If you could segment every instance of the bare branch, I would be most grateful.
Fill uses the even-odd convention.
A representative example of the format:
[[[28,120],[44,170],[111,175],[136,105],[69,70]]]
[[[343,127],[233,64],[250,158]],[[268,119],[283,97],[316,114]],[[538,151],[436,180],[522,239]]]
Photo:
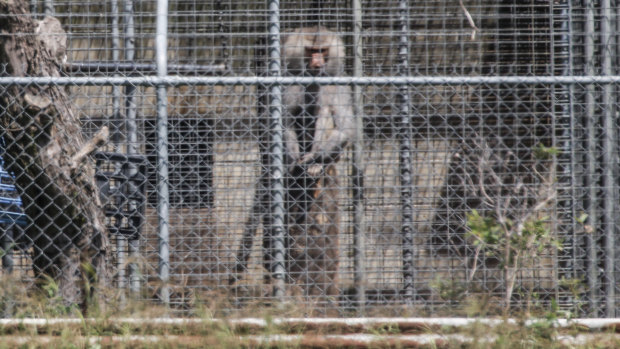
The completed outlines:
[[[108,127],[104,126],[96,133],[94,137],[89,140],[77,153],[72,156],[71,161],[72,159],[71,169],[74,170],[78,168],[80,164],[86,156],[90,154],[103,145],[107,142],[109,134]]]
[[[479,29],[476,25],[471,15],[467,9],[464,5],[462,0],[459,0],[459,4],[467,19],[471,28],[472,28],[471,40],[475,40],[476,33]]]

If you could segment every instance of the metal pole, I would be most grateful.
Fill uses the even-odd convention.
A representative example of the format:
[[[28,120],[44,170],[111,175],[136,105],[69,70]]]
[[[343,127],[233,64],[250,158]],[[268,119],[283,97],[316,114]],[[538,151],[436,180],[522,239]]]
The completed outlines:
[[[45,16],[54,16],[55,14],[54,5],[54,1],[52,0],[44,0],[44,12]]]
[[[413,222],[413,192],[411,146],[411,138],[410,107],[409,90],[408,86],[400,86],[398,96],[399,113],[398,122],[398,132],[400,145],[399,154],[400,190],[402,218],[402,247],[404,294],[407,303],[411,303],[414,298],[414,256],[413,245],[414,241]],[[399,0],[399,20],[398,24],[400,31],[398,61],[398,76],[407,76],[409,71],[409,45],[408,41],[409,29],[409,13],[408,2],[405,0]]]
[[[127,266],[129,270],[129,288],[131,292],[135,295],[139,293],[141,286],[140,279],[140,275],[138,265],[136,262],[139,257],[139,250],[140,242],[139,238],[129,239],[127,242],[129,257],[130,257]]]
[[[271,76],[262,77],[258,76],[184,76],[170,75],[163,77],[149,76],[124,76],[120,77],[108,76],[101,76],[75,77],[69,76],[51,77],[47,76],[33,77],[8,77],[0,76],[0,86],[52,85],[57,86],[92,86],[129,85],[151,87],[161,85],[168,87],[199,85],[209,86],[260,85],[271,85],[276,84],[281,86],[296,85],[324,85],[375,86],[379,85],[402,86],[446,86],[469,85],[496,85],[501,84],[520,85],[569,84],[575,85],[594,84],[604,85],[609,84],[620,84],[620,75],[600,76],[585,76],[581,75],[561,76],[497,75],[457,76],[371,76],[358,77],[349,76],[329,77],[283,76],[279,77]]]
[[[136,87],[128,84],[125,88],[125,98],[126,116],[125,125],[127,149],[126,149],[128,155],[138,154],[137,119],[137,105],[135,99]],[[135,61],[135,35],[134,12],[133,0],[125,0],[125,12],[124,16],[125,22],[125,61],[130,63]],[[134,293],[138,293],[140,288],[138,269],[135,263],[129,263],[130,290]],[[139,241],[128,241],[127,246],[130,260],[134,261],[138,258],[139,248]],[[137,170],[133,164],[129,164],[128,175],[132,176],[136,174]]]
[[[354,282],[356,290],[356,300],[359,314],[364,314],[366,285],[365,274],[365,222],[364,218],[365,214],[364,197],[364,172],[363,153],[364,149],[363,118],[364,113],[361,86],[353,86],[353,102],[354,114],[357,119],[356,126],[356,137],[353,147],[352,182],[353,194],[354,218],[353,234],[354,270]],[[360,0],[352,0],[353,16],[353,48],[354,52],[353,71],[353,75],[360,78],[363,74],[362,49],[362,6]]]
[[[118,152],[118,149],[120,141],[120,127],[122,118],[121,109],[121,93],[120,86],[113,86],[113,113],[112,120],[109,121],[112,126],[112,141],[113,151]],[[120,31],[119,27],[120,23],[120,15],[118,3],[118,0],[111,0],[112,26],[112,60],[116,63],[120,62]],[[119,76],[119,74],[115,74],[114,76]]]
[[[8,275],[12,274],[14,268],[13,253],[13,235],[14,224],[9,223],[4,232],[0,241],[0,246],[2,249],[2,265],[4,274]]]
[[[12,274],[14,270],[13,250],[14,248],[14,229],[18,229],[14,223],[9,223],[0,242],[0,246],[3,250],[2,259],[3,276],[8,276]],[[1,315],[4,317],[12,317],[14,314],[14,301],[9,301],[5,303],[3,311]]]
[[[109,124],[112,124],[112,146],[114,151],[118,151],[120,136],[119,127],[122,119],[121,110],[121,86],[112,86],[112,116]],[[120,61],[120,33],[119,26],[120,18],[118,0],[111,0],[112,27],[112,59],[115,63]],[[117,286],[120,290],[124,290],[126,286],[126,275],[125,271],[126,257],[126,239],[121,235],[116,235],[117,252]],[[121,301],[124,301],[124,292],[121,292]],[[119,77],[119,74],[114,75]]]
[[[136,87],[132,85],[125,85],[125,97],[126,120],[125,122],[126,132],[127,154],[136,154],[138,150],[136,121],[137,109],[135,98]],[[135,35],[134,12],[133,0],[125,0],[124,5],[124,16],[125,32],[124,30],[125,53],[124,57],[126,62],[133,62],[135,58]]]
[[[584,197],[581,189],[582,171],[576,168],[578,163],[583,163],[577,154],[582,154],[576,134],[577,131],[573,101],[574,85],[552,85],[553,97],[553,110],[557,112],[557,121],[553,121],[553,130],[559,130],[558,137],[553,137],[553,146],[561,150],[557,158],[562,160],[555,159],[550,170],[557,168],[559,175],[558,183],[560,186],[557,190],[567,194],[560,193],[559,197],[566,197],[566,199],[559,200],[558,205],[563,212],[566,223],[560,223],[552,229],[558,232],[565,232],[563,244],[566,248],[556,252],[559,256],[555,263],[559,276],[575,280],[583,271],[583,255],[581,232],[577,225],[576,219],[583,210],[579,199]],[[551,61],[554,75],[569,76],[573,73],[573,66],[571,46],[572,42],[571,9],[570,0],[566,0],[549,4],[553,14],[551,18],[553,32],[551,36],[553,47]],[[562,295],[556,291],[556,299],[559,303],[577,304],[578,300],[572,294]],[[555,288],[559,291],[559,278],[555,278]]]
[[[587,167],[586,186],[589,190],[588,197],[588,224],[596,229],[599,227],[599,216],[598,209],[599,205],[598,194],[597,154],[597,123],[595,117],[595,86],[592,84],[587,84],[585,90],[585,111],[587,135],[586,146],[586,158]],[[592,315],[596,316],[599,309],[598,300],[598,282],[597,241],[598,229],[593,232],[586,235],[587,243],[587,250],[588,266],[586,274],[588,285],[588,298]],[[593,1],[589,0],[586,3],[585,28],[585,67],[584,72],[586,76],[593,76],[595,73],[594,68],[595,62],[594,57],[595,13]]]
[[[168,305],[170,301],[170,297],[168,285],[169,281],[170,266],[169,249],[169,189],[168,166],[168,147],[167,94],[165,85],[158,85],[156,94],[157,100],[157,161],[158,225],[159,265],[159,276],[161,284],[160,296],[161,300],[164,304]],[[157,0],[156,36],[155,38],[157,73],[158,78],[167,76],[167,26],[168,4],[168,0]]]
[[[268,228],[272,249],[270,270],[273,275],[274,283],[273,295],[280,300],[284,295],[285,262],[284,260],[285,252],[284,239],[285,235],[284,208],[284,194],[283,177],[284,173],[283,154],[282,96],[281,85],[276,83],[269,87],[269,129],[271,134],[270,155],[270,211],[271,215]],[[280,28],[279,8],[280,8],[279,0],[269,0],[269,27],[268,48],[270,57],[268,70],[270,76],[281,76]]]
[[[121,299],[121,302],[124,302],[125,295],[124,291],[127,285],[126,274],[126,269],[125,271],[127,260],[126,255],[127,247],[127,240],[124,236],[120,234],[115,235],[116,240],[116,244],[117,252],[116,250],[117,258],[117,286],[121,291],[120,295]]]
[[[616,158],[616,146],[617,146],[614,103],[614,85],[605,85],[602,92],[603,124],[603,179],[604,203],[605,259],[605,286],[606,317],[615,317],[615,291],[616,283],[614,270],[615,252],[615,234],[616,228],[615,219],[617,200],[615,184]],[[613,39],[611,34],[613,30],[612,25],[612,14],[610,0],[601,0],[601,27],[602,75],[612,75],[612,57]]]
[[[616,50],[613,52],[615,61],[613,74],[617,74],[620,70],[620,4],[617,0],[616,2],[615,9],[615,30],[613,31]],[[620,174],[618,172],[620,164],[620,133],[619,135],[620,129],[616,120],[615,133],[615,143],[611,146],[615,145],[615,151],[613,155],[615,169],[614,172],[614,179],[616,183],[618,183]],[[615,281],[616,293],[616,298],[617,300],[620,278],[620,247],[616,245],[614,255],[614,263],[615,268],[613,272]],[[615,87],[614,96],[615,115],[618,114],[620,107],[620,100],[618,97],[618,93],[620,93],[620,88],[616,83]],[[617,227],[620,223],[618,220],[617,213],[620,208],[618,205],[619,195],[618,188],[614,186],[616,220],[613,225]],[[615,318],[620,315],[620,307],[616,300]]]

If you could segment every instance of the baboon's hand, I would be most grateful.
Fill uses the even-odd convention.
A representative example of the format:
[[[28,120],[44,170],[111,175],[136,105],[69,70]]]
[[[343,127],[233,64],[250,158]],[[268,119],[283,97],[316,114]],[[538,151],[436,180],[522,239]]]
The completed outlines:
[[[315,153],[311,152],[302,156],[298,161],[299,164],[302,164],[309,163],[315,160]]]
[[[321,173],[323,169],[323,166],[320,164],[314,164],[310,166],[309,167],[307,171],[310,176],[315,177],[319,176]]]

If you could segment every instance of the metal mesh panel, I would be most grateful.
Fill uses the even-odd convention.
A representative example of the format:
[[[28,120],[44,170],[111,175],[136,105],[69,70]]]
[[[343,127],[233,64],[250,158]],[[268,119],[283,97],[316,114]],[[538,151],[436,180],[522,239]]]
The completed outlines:
[[[106,142],[96,150],[123,156],[143,158],[144,191],[140,211],[139,233],[129,236],[110,233],[111,275],[115,286],[149,300],[157,298],[181,309],[192,309],[196,301],[216,296],[227,311],[282,301],[298,304],[300,313],[341,315],[451,314],[474,301],[492,313],[509,306],[521,309],[554,305],[583,316],[618,316],[618,252],[615,246],[618,210],[618,145],[616,107],[619,4],[614,1],[393,1],[212,1],[168,1],[165,51],[168,81],[157,80],[157,1],[86,2],[64,1],[31,2],[32,18],[42,19],[44,13],[58,17],[67,36],[65,64],[51,83],[66,79],[68,101],[81,121],[81,134],[87,141],[105,126],[111,131]],[[356,124],[347,125],[356,135],[314,177],[287,161],[292,155],[286,143],[291,85],[305,91],[343,86],[329,91],[335,109],[351,107]],[[338,81],[332,76],[296,76],[278,47],[291,31],[321,25],[343,40],[343,72]],[[29,280],[39,272],[31,232],[12,245],[11,222],[2,217],[5,273],[18,274]],[[47,215],[27,189],[33,173],[10,173],[23,200]],[[2,61],[0,95],[8,96],[17,84],[9,62]],[[293,122],[299,139],[307,128],[317,127],[312,119]],[[21,161],[14,144],[5,144],[5,161]],[[43,224],[18,205],[12,214],[24,211],[24,226]],[[5,97],[0,112],[6,115],[15,106]],[[3,121],[5,142],[22,142],[6,134],[9,121]],[[311,145],[301,142],[301,154],[310,152]],[[308,105],[318,100],[317,96],[304,98]],[[612,80],[578,80],[598,76]],[[269,9],[279,4],[279,16]],[[68,241],[52,237],[51,244]],[[7,191],[5,201],[16,197]]]

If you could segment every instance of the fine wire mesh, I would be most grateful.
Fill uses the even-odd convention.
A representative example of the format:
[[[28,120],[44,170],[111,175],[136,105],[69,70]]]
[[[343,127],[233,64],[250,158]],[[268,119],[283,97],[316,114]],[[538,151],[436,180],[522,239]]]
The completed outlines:
[[[472,213],[517,220],[545,201],[532,215],[543,220],[559,247],[542,246],[518,268],[510,304],[519,309],[556,305],[579,316],[618,316],[620,252],[613,244],[617,235],[618,185],[617,85],[524,83],[426,84],[407,86],[409,156],[403,157],[402,89],[394,83],[359,86],[363,138],[347,146],[336,165],[330,206],[339,217],[337,241],[318,243],[320,249],[336,248],[337,278],[329,284],[309,285],[322,278],[308,275],[294,287],[287,282],[286,292],[274,299],[271,272],[263,252],[272,206],[259,203],[270,188],[263,177],[271,164],[269,86],[258,84],[217,85],[193,83],[166,88],[169,167],[169,281],[161,284],[157,155],[157,109],[156,86],[68,86],[69,99],[81,119],[86,139],[106,125],[110,130],[109,140],[99,151],[144,157],[144,205],[137,235],[111,235],[114,285],[154,301],[163,286],[170,288],[170,305],[191,312],[198,301],[215,299],[221,309],[246,309],[283,300],[300,306],[300,314],[431,315],[453,314],[475,300],[483,312],[500,312],[507,287],[505,262],[487,249],[479,249],[466,224]],[[608,43],[602,42],[603,9],[600,1],[478,0],[407,1],[365,1],[361,1],[361,77],[429,76],[466,77],[618,75],[620,3],[611,0]],[[167,42],[168,76],[269,76],[268,1],[175,1],[169,0]],[[81,77],[114,76],[149,76],[155,74],[156,1],[53,1],[53,13],[67,33],[67,64],[62,75]],[[354,13],[350,1],[280,1],[280,29],[282,33],[319,24],[342,37],[345,47],[345,76],[355,75]],[[11,260],[3,270],[32,282],[31,236],[7,245],[9,227],[3,219],[3,246],[11,246]],[[403,158],[410,170],[412,246],[403,246],[407,203],[403,196]],[[398,55],[402,45],[400,2],[407,4],[406,59]],[[237,268],[244,232],[250,234],[251,246],[245,267]],[[356,151],[361,150],[362,188],[355,186]],[[311,285],[322,291],[335,286],[336,295],[321,297],[303,291]],[[32,1],[34,17],[43,18],[44,2]],[[363,188],[362,217],[356,213],[356,194]],[[541,158],[539,149],[557,149],[557,156]],[[413,264],[411,275],[403,272],[409,262]],[[411,289],[406,289],[407,275],[411,276]],[[412,259],[405,258],[407,248],[412,250]],[[0,77],[11,75],[1,67]]]

